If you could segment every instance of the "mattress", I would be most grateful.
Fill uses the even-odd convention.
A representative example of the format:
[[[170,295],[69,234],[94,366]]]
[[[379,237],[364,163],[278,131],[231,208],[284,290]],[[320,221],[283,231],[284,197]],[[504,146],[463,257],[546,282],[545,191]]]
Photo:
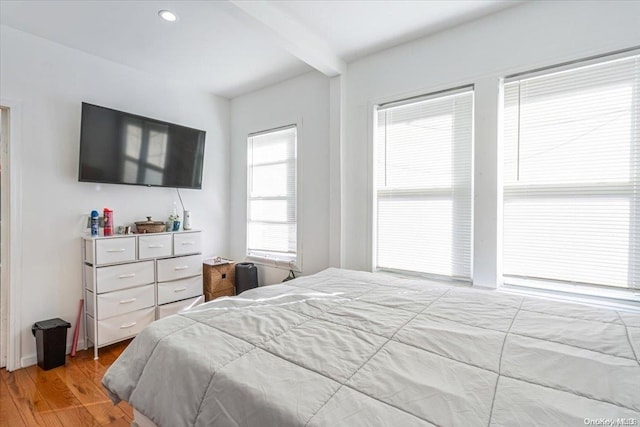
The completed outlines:
[[[445,426],[616,425],[638,425],[640,411],[640,314],[519,296],[423,280],[403,279],[382,274],[330,269],[281,284],[256,288],[236,297],[218,299],[153,323],[135,338],[106,373],[102,381],[115,404],[124,399],[158,426]]]

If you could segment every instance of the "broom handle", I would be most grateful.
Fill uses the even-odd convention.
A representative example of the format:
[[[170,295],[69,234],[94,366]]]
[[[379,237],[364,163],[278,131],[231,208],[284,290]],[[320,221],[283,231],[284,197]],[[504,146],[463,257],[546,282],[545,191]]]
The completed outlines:
[[[83,307],[84,301],[82,298],[80,301],[78,313],[74,330],[73,340],[71,352],[71,356],[75,356],[76,354],[77,345],[79,336],[79,332]]]

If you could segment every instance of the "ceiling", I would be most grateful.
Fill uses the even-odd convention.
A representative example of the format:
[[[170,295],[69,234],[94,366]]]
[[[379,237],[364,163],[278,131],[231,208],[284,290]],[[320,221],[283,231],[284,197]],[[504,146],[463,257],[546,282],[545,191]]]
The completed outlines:
[[[27,0],[23,1],[1,0],[0,5],[0,23],[109,60],[171,80],[183,81],[224,97],[231,98],[315,69],[331,76],[340,74],[348,61],[442,30],[520,3],[508,0],[404,1],[400,0],[336,1],[327,0],[269,1],[225,0],[216,1],[106,0]],[[164,8],[178,14],[178,21],[171,23],[161,20],[156,13]]]

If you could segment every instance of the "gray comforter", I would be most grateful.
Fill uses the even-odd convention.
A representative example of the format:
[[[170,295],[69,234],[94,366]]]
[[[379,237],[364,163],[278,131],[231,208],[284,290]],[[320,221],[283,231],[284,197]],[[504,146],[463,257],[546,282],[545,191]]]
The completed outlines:
[[[134,339],[102,379],[114,401],[126,400],[159,426],[350,426],[437,426],[595,425],[599,421],[616,420],[637,426],[640,418],[640,315],[417,280],[398,279],[387,275],[329,269],[315,275],[248,291],[237,297],[214,300],[189,311],[154,322]]]

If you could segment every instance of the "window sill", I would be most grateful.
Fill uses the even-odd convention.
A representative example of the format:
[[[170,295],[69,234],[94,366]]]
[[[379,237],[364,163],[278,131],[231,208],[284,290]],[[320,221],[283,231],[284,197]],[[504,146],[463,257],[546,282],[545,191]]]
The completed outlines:
[[[254,263],[260,265],[276,268],[289,271],[290,270],[298,273],[302,273],[302,269],[301,265],[297,265],[295,260],[280,259],[276,258],[266,257],[254,255],[248,255],[245,257],[245,261]]]
[[[597,289],[599,295],[580,294],[554,289],[544,289],[518,284],[509,283],[501,286],[494,291],[515,295],[533,297],[565,302],[575,303],[594,307],[610,309],[621,311],[640,313],[640,289],[635,292],[625,292],[617,290]],[[457,280],[440,276],[436,276],[420,273],[386,269],[378,269],[374,272],[407,279],[414,279],[416,278],[449,285],[460,286],[470,286],[470,282]],[[621,298],[620,294],[626,294],[626,298]],[[486,289],[475,286],[475,288]]]
[[[467,279],[419,272],[387,268],[377,268],[372,271],[376,273],[385,274],[405,279],[419,279],[451,285],[460,286],[471,286],[471,282]]]
[[[608,296],[606,290],[601,290],[598,295],[573,293],[557,289],[548,289],[536,288],[519,284],[513,284],[509,283],[503,285],[498,288],[498,292],[501,292],[523,296],[528,296],[587,305],[595,307],[640,313],[640,290],[633,292],[624,292],[629,295],[623,299],[620,296],[621,291],[612,290]]]

